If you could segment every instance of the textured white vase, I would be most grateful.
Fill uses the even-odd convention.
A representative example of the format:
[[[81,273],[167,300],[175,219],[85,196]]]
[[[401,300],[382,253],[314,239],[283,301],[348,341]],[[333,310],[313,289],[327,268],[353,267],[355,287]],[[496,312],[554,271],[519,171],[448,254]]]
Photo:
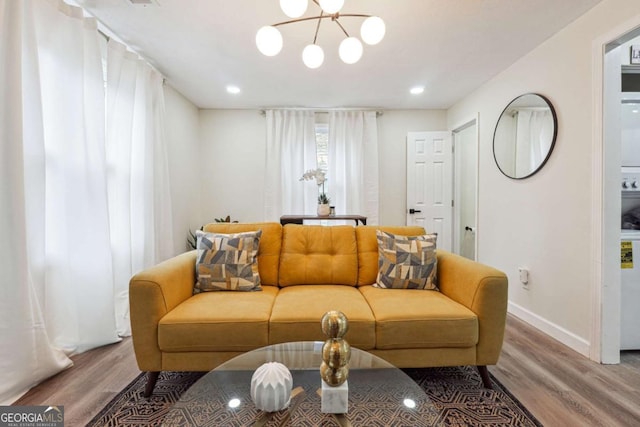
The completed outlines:
[[[251,398],[258,409],[267,412],[274,412],[279,411],[288,407],[290,402],[293,381],[289,369],[284,365],[278,362],[269,362],[260,366],[254,373],[251,380]]]

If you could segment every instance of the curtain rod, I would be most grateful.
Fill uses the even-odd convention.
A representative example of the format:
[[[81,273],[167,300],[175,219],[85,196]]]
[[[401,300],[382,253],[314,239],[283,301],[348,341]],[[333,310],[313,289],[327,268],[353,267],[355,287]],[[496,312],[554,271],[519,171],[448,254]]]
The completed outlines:
[[[260,109],[260,114],[265,115],[267,110],[287,110],[294,111],[292,110],[308,111],[312,111],[316,113],[327,113],[335,111],[375,111],[377,117],[382,116],[384,111],[372,109],[342,108],[317,108],[303,107],[299,108],[291,107],[286,108],[266,108]]]
[[[97,29],[97,32],[108,42],[110,41],[110,36],[105,33],[99,29]]]
[[[132,50],[129,46],[118,40],[115,40],[119,43],[123,44],[129,51],[134,53],[140,58],[145,61],[147,65],[151,67],[162,76],[162,84],[165,85],[166,83],[166,77],[155,67],[145,58],[141,56],[138,52]],[[110,42],[111,38],[108,34],[99,29],[97,29],[98,34],[103,37],[106,41],[108,43]]]
[[[518,107],[513,110],[510,115],[514,118],[518,113],[520,111],[546,111],[550,109],[547,107]]]

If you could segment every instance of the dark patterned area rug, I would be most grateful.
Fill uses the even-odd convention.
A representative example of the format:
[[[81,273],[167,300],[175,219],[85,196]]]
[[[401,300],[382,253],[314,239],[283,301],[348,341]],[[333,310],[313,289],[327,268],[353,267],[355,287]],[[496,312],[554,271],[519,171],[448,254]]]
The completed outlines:
[[[474,367],[403,369],[426,393],[435,408],[423,419],[421,424],[432,426],[542,426],[532,414],[501,384],[491,375],[495,390],[488,390],[482,387],[481,379]],[[146,380],[143,374],[139,376],[113,399],[88,425],[92,427],[113,426],[139,427],[144,426],[160,426],[174,404],[186,390],[205,374],[200,372],[162,372],[156,385],[153,396],[147,399],[142,396]],[[397,424],[388,424],[392,427],[398,427]],[[354,427],[358,425],[355,421]]]

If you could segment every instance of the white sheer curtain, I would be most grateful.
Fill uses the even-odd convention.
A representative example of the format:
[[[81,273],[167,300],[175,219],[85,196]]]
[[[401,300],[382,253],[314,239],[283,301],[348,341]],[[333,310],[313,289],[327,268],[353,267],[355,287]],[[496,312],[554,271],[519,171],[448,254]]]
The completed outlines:
[[[264,217],[266,221],[279,221],[280,215],[295,214],[315,214],[317,209],[318,187],[311,182],[300,182],[299,180],[306,170],[317,168],[315,133],[315,115],[313,111],[303,110],[266,110],[266,122],[267,136],[266,141],[265,206]]]
[[[378,152],[377,135],[377,124],[376,111],[331,111],[329,117],[329,169],[327,175],[330,191],[331,205],[336,206],[336,214],[346,214],[363,215],[368,218],[367,224],[378,224],[379,206]]]
[[[549,110],[532,110],[523,109],[518,110],[516,122],[516,171],[520,171],[521,174],[527,175],[538,167],[545,158],[550,148],[553,134],[553,124],[552,115]]]
[[[108,171],[108,191],[111,245],[115,278],[114,284],[117,329],[119,336],[130,335],[128,292],[128,283],[133,274],[173,255],[172,217],[167,158],[163,131],[164,111],[162,76],[119,43],[112,40],[108,43],[107,58],[107,140],[106,147]]]
[[[0,11],[1,81],[0,114],[2,197],[1,248],[2,278],[0,304],[2,339],[0,346],[0,403],[8,404],[36,383],[71,364],[65,354],[116,341],[112,288],[113,280],[109,241],[106,183],[104,176],[104,97],[101,65],[95,21],[82,19],[82,11],[53,1],[2,1]]]
[[[68,355],[113,342],[130,333],[128,314],[128,280],[133,273],[172,255],[173,249],[167,161],[163,131],[164,104],[161,76],[144,64],[131,58],[121,49],[123,68],[133,63],[126,71],[119,70],[119,56],[111,50],[109,114],[105,111],[104,77],[96,21],[82,18],[82,10],[54,0],[0,1],[0,267],[0,405],[10,404],[32,386],[72,364]]]

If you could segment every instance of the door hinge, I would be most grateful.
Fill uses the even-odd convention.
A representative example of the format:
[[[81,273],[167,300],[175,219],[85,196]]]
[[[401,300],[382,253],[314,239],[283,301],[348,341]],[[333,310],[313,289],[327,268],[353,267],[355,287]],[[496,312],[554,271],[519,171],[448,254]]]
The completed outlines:
[[[454,200],[451,200],[451,207],[454,207]]]

